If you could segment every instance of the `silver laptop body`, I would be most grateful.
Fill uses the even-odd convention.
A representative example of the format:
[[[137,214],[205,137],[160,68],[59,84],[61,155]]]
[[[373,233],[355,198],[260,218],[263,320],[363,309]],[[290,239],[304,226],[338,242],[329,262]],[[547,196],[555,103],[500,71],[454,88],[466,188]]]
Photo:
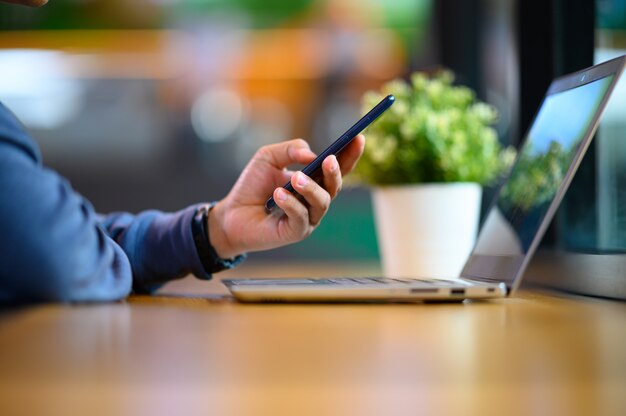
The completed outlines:
[[[521,283],[521,277],[556,211],[593,137],[603,111],[626,62],[626,56],[617,58],[556,79],[552,82],[536,115],[507,179],[498,191],[481,227],[475,246],[459,277],[451,279],[408,277],[261,279],[228,279],[222,281],[238,300],[256,302],[369,301],[433,301],[498,298],[513,294]],[[547,172],[540,184],[532,180],[531,174],[538,172]]]

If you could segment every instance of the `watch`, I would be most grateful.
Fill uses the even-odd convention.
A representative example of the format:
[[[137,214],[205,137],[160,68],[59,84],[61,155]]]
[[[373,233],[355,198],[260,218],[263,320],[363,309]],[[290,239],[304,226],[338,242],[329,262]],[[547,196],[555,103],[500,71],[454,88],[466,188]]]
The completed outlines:
[[[239,255],[233,258],[225,259],[220,257],[210,242],[208,224],[208,218],[210,210],[215,206],[216,202],[212,202],[198,207],[193,217],[191,226],[193,238],[200,261],[207,274],[212,274],[227,269],[231,269],[243,261],[246,256],[245,254]],[[211,276],[208,276],[202,280],[209,280]]]

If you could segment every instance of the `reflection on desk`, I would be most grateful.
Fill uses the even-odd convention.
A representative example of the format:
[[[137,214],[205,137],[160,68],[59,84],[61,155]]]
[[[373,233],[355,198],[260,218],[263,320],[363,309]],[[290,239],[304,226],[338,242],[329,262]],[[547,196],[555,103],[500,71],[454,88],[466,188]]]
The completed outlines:
[[[115,304],[71,306],[47,305],[3,311],[0,320],[0,408],[3,414],[210,414],[214,415],[283,414],[507,414],[586,414],[626,414],[626,343],[626,304],[587,298],[568,297],[524,291],[518,297],[496,301],[449,304],[368,304],[248,305],[235,303],[217,281],[208,283],[190,278],[165,286],[160,296],[131,296],[127,301]],[[226,273],[224,277],[258,276],[271,277],[297,276],[362,275],[362,268],[345,265],[274,267],[250,264]]]

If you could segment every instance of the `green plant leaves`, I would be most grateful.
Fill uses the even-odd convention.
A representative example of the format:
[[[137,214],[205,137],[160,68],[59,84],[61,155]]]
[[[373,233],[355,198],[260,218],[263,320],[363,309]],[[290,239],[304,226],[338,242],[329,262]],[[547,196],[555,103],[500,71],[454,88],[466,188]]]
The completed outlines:
[[[497,119],[497,112],[494,107],[476,100],[474,92],[466,87],[453,85],[454,75],[449,71],[442,71],[433,76],[418,72],[411,75],[410,83],[397,79],[383,85],[380,92],[368,91],[363,98],[363,112],[367,111],[388,94],[393,94],[396,98],[395,104],[366,130],[367,141],[364,155],[355,170],[356,180],[372,185],[431,182],[476,182],[484,185],[493,182],[512,162],[516,152],[511,148],[503,149],[498,140],[497,133],[491,126]]]

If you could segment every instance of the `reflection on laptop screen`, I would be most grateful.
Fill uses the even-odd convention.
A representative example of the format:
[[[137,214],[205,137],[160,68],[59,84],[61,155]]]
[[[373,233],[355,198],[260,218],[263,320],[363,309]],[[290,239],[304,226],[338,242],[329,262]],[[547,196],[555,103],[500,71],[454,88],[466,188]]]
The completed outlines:
[[[508,180],[499,193],[498,199],[489,212],[482,227],[470,262],[483,259],[481,274],[500,280],[510,280],[515,277],[537,235],[548,210],[564,180],[595,118],[614,77],[611,75],[580,86],[551,94],[546,97],[534,121],[518,159],[512,170]],[[467,277],[486,277],[477,275],[476,268],[468,264],[463,274]],[[483,270],[486,264],[492,270]]]

